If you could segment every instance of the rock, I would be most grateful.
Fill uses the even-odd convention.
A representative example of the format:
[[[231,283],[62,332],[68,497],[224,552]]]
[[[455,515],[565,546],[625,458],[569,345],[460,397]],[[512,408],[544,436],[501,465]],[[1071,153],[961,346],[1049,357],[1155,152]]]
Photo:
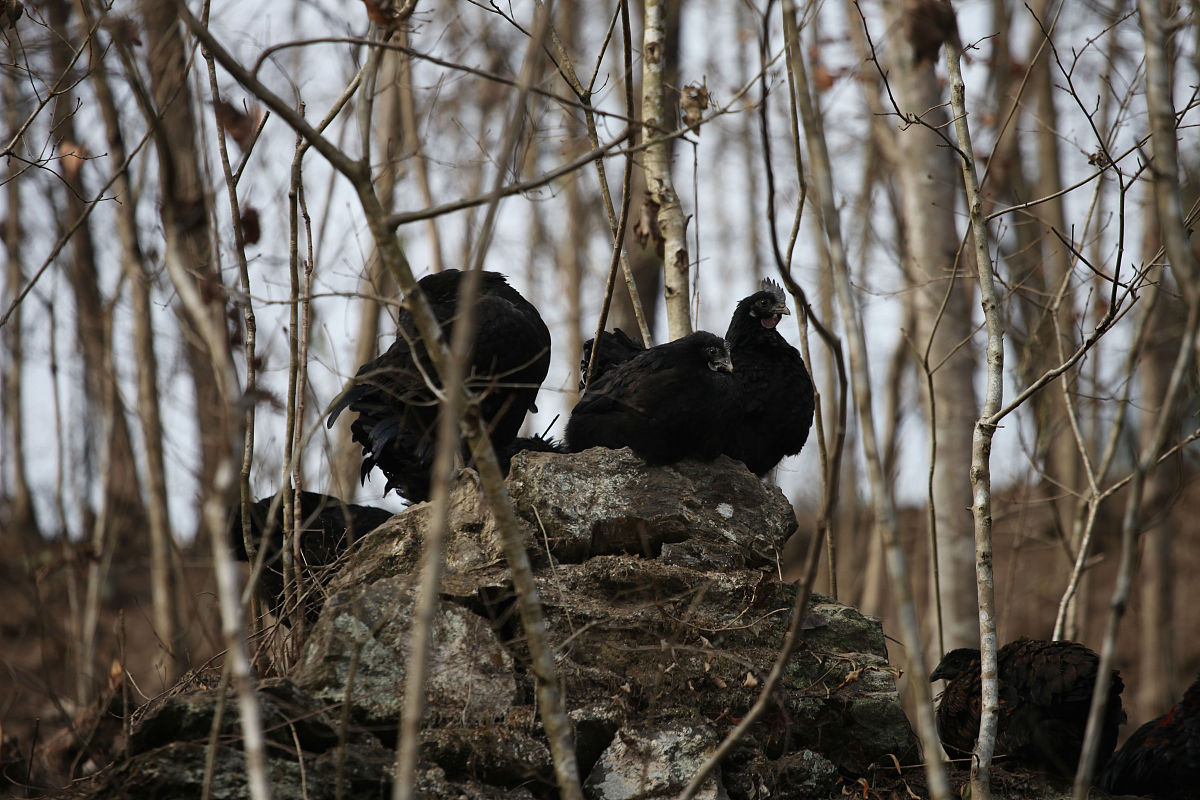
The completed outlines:
[[[834,796],[840,777],[839,771],[830,761],[812,750],[802,750],[770,760],[760,753],[755,753],[735,771],[732,771],[728,782],[728,792],[732,800],[815,800]]]
[[[257,694],[266,742],[268,776],[274,799],[335,800],[339,773],[346,798],[386,797],[394,755],[371,734],[352,724],[344,731],[336,709],[302,693],[291,681],[276,678],[259,682]],[[129,758],[104,769],[70,795],[97,800],[156,800],[167,797],[199,797],[206,780],[207,747],[219,700],[214,689],[198,689],[170,694],[151,702],[134,722]],[[239,800],[249,797],[237,704],[232,692],[227,690],[212,768],[207,774],[213,800]]]
[[[378,579],[357,589],[345,589],[331,596],[301,653],[296,683],[313,696],[334,704],[348,700],[357,719],[366,724],[395,726],[403,709],[406,666],[409,660],[409,623],[414,602],[409,575]],[[512,658],[497,639],[488,623],[478,615],[456,605],[442,603],[439,607],[432,636],[428,683],[430,722],[452,721],[468,725],[493,723],[513,708],[517,692]]]
[[[718,743],[716,732],[705,724],[676,719],[632,726],[620,729],[589,775],[584,786],[586,796],[592,800],[633,800],[637,798],[676,797],[688,784],[692,777],[711,755]],[[710,775],[694,796],[699,800],[729,800],[721,781],[719,766]]]
[[[676,795],[756,701],[782,645],[795,599],[795,586],[777,580],[777,554],[797,525],[787,499],[730,459],[651,468],[627,450],[596,449],[581,454],[523,453],[514,458],[508,486],[535,579],[575,740],[580,773],[590,800]],[[432,507],[419,503],[357,542],[326,588],[328,598],[286,678],[258,683],[275,797],[335,797],[340,769],[345,797],[387,797],[406,673],[413,588]],[[542,798],[556,795],[555,773],[537,709],[529,656],[497,527],[473,472],[465,469],[452,487],[444,576],[434,629],[416,791],[425,798]],[[699,797],[739,800],[840,797],[847,781],[919,762],[915,738],[901,709],[879,621],[814,594],[800,643],[763,715],[709,778]],[[211,684],[186,687],[147,706],[135,727],[130,758],[84,785],[85,797],[114,797],[197,796],[217,697]],[[212,800],[247,796],[235,703],[226,701]],[[348,698],[350,726],[342,745],[343,704]]]
[[[706,570],[716,564],[725,566],[774,565],[785,541],[797,527],[792,507],[777,487],[769,487],[738,462],[722,457],[712,462],[684,461],[664,467],[650,467],[628,448],[613,450],[595,448],[576,454],[523,453],[514,458],[508,480],[515,510],[536,530],[545,532],[551,554],[561,562],[579,563],[594,555],[633,554]]]

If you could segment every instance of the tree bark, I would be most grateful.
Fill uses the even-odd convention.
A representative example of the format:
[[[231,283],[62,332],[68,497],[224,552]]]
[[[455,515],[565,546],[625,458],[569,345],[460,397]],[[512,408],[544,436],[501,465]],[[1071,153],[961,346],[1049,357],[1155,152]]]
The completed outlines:
[[[193,319],[193,310],[177,305],[176,309],[189,335],[184,337],[184,353],[193,380],[199,461],[197,473],[201,504],[214,481],[216,468],[227,452],[228,442],[221,441],[217,418],[224,400],[212,378],[213,364],[220,360],[199,332],[206,327],[210,330],[225,330],[226,290],[220,278],[211,243],[212,203],[196,133],[201,129],[194,110],[195,103],[188,79],[189,57],[178,28],[178,15],[175,4],[158,0],[138,0],[156,120],[150,123],[161,127],[162,136],[156,137],[161,178],[160,214],[164,225],[176,239],[180,255],[203,302],[208,322]]]
[[[21,306],[17,306],[3,331],[3,350],[0,355],[4,359],[0,368],[0,393],[5,411],[0,440],[5,457],[0,465],[0,477],[6,472],[11,476],[11,490],[0,481],[0,521],[4,532],[0,541],[6,552],[21,552],[39,539],[39,528],[27,477],[21,392],[24,356]],[[22,167],[18,161],[8,158],[6,186],[7,217],[3,221],[3,237],[7,261],[5,270],[3,298],[15,298],[25,283],[22,254],[21,203],[20,186],[16,178]],[[19,104],[16,72],[7,70],[3,86],[6,128],[14,132],[19,124]]]
[[[106,475],[101,515],[107,527],[102,536],[116,535],[119,539],[113,543],[122,560],[134,558],[141,550],[139,538],[145,519],[137,467],[123,403],[112,368],[111,307],[101,294],[93,237],[89,224],[85,222],[71,236],[64,268],[75,299],[76,342],[82,357],[86,409],[95,431],[104,431],[107,441],[86,443],[88,447],[104,451],[110,474]],[[88,191],[81,177],[86,164],[75,128],[76,95],[68,89],[57,96],[53,106],[52,125],[62,168],[62,180],[67,189],[61,201],[64,221],[78,220],[86,214]],[[58,75],[67,72],[77,37],[71,33],[71,8],[69,0],[54,0],[46,5],[50,27],[59,34],[50,37],[52,66]]]
[[[648,189],[642,218],[654,242],[661,242],[668,331],[668,340],[681,338],[692,331],[689,306],[690,294],[690,262],[686,238],[686,222],[681,203],[674,187],[671,171],[672,147],[670,142],[662,141],[647,147],[643,161]],[[678,117],[669,115],[674,105],[666,101],[665,55],[667,29],[665,22],[667,0],[646,0],[644,9],[642,134],[648,138],[658,137],[675,127],[674,122]]]
[[[121,200],[116,207],[116,223],[123,268],[130,291],[135,356],[137,364],[137,406],[141,426],[147,490],[147,529],[149,538],[152,616],[156,637],[167,648],[155,666],[165,685],[170,685],[186,667],[183,642],[178,639],[180,628],[177,616],[177,604],[172,587],[179,584],[172,574],[170,552],[173,543],[169,520],[162,424],[157,384],[157,359],[154,349],[150,290],[153,282],[145,267],[145,259],[138,236],[136,215],[137,201],[127,174],[122,172],[114,182],[114,195]],[[120,116],[110,88],[108,70],[97,49],[93,45],[91,81],[104,121],[110,163],[121,166],[127,157]],[[92,21],[87,0],[78,0],[81,19]]]
[[[936,437],[932,480],[938,580],[930,587],[941,596],[944,649],[979,646],[974,566],[974,541],[970,516],[964,510],[970,496],[971,432],[979,409],[973,382],[976,365],[972,348],[959,346],[972,337],[974,287],[960,261],[956,214],[956,156],[933,131],[921,124],[901,126],[896,135],[897,179],[905,238],[902,247],[903,270],[913,283],[916,324],[915,346],[922,351],[925,370],[931,371],[932,397],[927,391],[923,399],[932,434]],[[890,0],[885,6],[892,43],[893,69],[888,78],[902,113],[921,117],[926,124],[943,130],[948,122],[942,90],[931,61],[917,62],[903,37],[903,0]]]

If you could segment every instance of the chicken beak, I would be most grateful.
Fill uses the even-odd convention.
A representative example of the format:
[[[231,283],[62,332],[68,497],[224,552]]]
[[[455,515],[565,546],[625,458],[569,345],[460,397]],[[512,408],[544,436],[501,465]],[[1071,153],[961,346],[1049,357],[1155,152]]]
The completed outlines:
[[[733,373],[733,365],[731,359],[727,356],[718,358],[710,362],[710,369],[720,372]]]
[[[776,307],[772,309],[772,313],[778,315],[790,315],[791,313],[788,307],[783,303],[779,303]]]

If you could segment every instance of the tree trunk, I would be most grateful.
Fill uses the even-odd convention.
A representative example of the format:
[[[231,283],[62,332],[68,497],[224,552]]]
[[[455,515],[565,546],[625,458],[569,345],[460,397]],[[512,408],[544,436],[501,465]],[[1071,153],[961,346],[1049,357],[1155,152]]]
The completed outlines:
[[[431,204],[432,199],[416,133],[416,117],[410,56],[400,52],[386,52],[381,56],[379,85],[390,87],[376,98],[374,141],[377,148],[382,151],[383,165],[376,178],[379,197],[389,212],[393,210],[395,194],[407,158],[413,158],[419,165],[413,170],[425,202]],[[383,265],[377,252],[372,252],[358,290],[364,298],[358,305],[358,328],[352,365],[348,365],[350,373],[380,353],[379,343],[381,327],[391,331],[396,326],[383,320],[384,301],[398,299],[397,286]],[[337,444],[333,472],[335,482],[334,491],[343,497],[351,496],[360,484],[361,447],[353,440],[350,432],[351,414],[341,414],[335,426]],[[434,223],[432,219],[428,224],[433,233],[434,268],[441,269],[441,248]],[[408,44],[407,32],[398,31],[402,47]]]
[[[686,218],[672,178],[673,141],[664,141],[648,146],[643,157],[647,192],[640,222],[642,233],[662,251],[665,298],[669,341],[681,338],[692,331],[689,307],[690,295],[690,261],[686,238]],[[667,64],[665,52],[670,43],[666,21],[668,0],[646,0],[644,18],[642,109],[643,136],[650,140],[674,129],[679,118],[676,104],[667,100]]]
[[[8,553],[24,552],[25,545],[34,544],[39,540],[39,529],[27,478],[21,393],[24,352],[22,333],[23,315],[18,305],[3,331],[3,346],[0,352],[0,396],[5,410],[3,428],[0,432],[0,448],[6,457],[0,463],[0,477],[6,472],[11,476],[11,489],[0,480],[0,528],[4,530],[0,543]],[[16,159],[7,159],[6,201],[8,214],[3,221],[3,237],[7,261],[5,272],[3,297],[5,305],[15,298],[25,285],[22,255],[22,238],[20,210],[22,206],[17,175],[24,167]],[[7,71],[3,85],[6,129],[14,132],[19,124],[20,107],[15,72]]]
[[[138,473],[123,402],[115,384],[116,377],[112,370],[111,307],[102,297],[90,225],[85,223],[72,235],[65,262],[65,271],[75,299],[76,339],[84,366],[83,374],[87,413],[96,431],[104,431],[109,438],[98,447],[105,450],[110,475],[106,476],[102,515],[109,527],[105,534],[114,533],[120,537],[114,545],[123,561],[141,552],[139,536],[145,523]],[[66,210],[61,219],[68,224],[82,217],[86,210],[88,192],[81,177],[85,166],[75,130],[76,101],[74,92],[68,90],[56,97],[52,117],[56,148],[61,158],[63,184],[67,187],[60,207]],[[69,0],[54,0],[46,5],[50,27],[59,34],[51,37],[51,56],[57,75],[67,71],[76,38],[70,32],[71,10]],[[105,419],[106,408],[112,414],[111,419]]]
[[[156,138],[161,176],[161,217],[170,241],[175,241],[182,263],[186,265],[205,305],[210,330],[225,329],[226,290],[221,281],[211,244],[211,199],[206,189],[209,181],[202,169],[203,159],[196,133],[201,129],[188,79],[189,57],[178,28],[176,5],[155,0],[139,0],[152,97],[162,135]],[[214,367],[219,361],[198,333],[207,323],[191,318],[189,310],[177,305],[177,312],[190,335],[184,336],[184,353],[193,379],[199,462],[197,471],[201,506],[214,480],[216,467],[227,451],[228,443],[220,440],[222,426],[217,420],[224,401],[212,376]]]
[[[122,200],[116,207],[116,223],[124,272],[130,290],[135,356],[137,364],[137,408],[141,421],[146,481],[152,612],[155,636],[167,648],[154,670],[168,686],[187,668],[182,658],[185,646],[178,638],[180,630],[173,587],[179,584],[179,576],[172,576],[170,552],[173,542],[169,521],[162,425],[157,385],[157,360],[154,348],[150,291],[153,281],[147,272],[137,230],[137,201],[127,174],[123,172],[114,182],[114,195]],[[91,81],[105,124],[109,160],[114,166],[124,163],[127,157],[120,117],[110,87],[107,67],[100,57],[92,59]],[[81,0],[78,7],[84,20],[91,22],[87,1]]]
[[[975,365],[971,347],[953,350],[973,334],[973,287],[960,260],[955,210],[959,167],[955,155],[932,130],[922,125],[908,125],[897,132],[897,173],[902,221],[906,236],[901,248],[905,272],[914,281],[915,341],[932,373],[932,398],[926,393],[923,399],[936,445],[933,473],[933,499],[939,569],[936,589],[941,599],[944,648],[977,647],[979,634],[974,562],[974,537],[971,517],[964,509],[970,505],[971,440],[978,407],[973,381]],[[916,62],[902,36],[903,3],[891,0],[886,5],[888,28],[894,35],[892,87],[902,112],[920,116],[928,124],[944,130],[948,121],[941,89],[931,61]]]

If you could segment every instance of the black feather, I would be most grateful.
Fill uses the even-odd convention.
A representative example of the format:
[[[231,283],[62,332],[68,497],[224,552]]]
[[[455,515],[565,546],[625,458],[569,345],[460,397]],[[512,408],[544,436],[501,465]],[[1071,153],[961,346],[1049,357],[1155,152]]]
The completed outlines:
[[[616,365],[629,360],[646,349],[618,327],[612,332],[602,331],[599,338],[600,342],[596,358],[595,371],[592,377],[593,382],[603,376]],[[580,366],[579,390],[584,391],[589,363],[595,340],[589,339],[583,345]]]
[[[1107,793],[1146,796],[1159,800],[1185,800],[1196,797],[1200,781],[1200,676],[1189,687],[1180,701],[1166,713],[1140,726],[1114,755],[1097,778],[1096,784]]]
[[[322,568],[334,564],[352,543],[388,520],[393,512],[380,508],[344,503],[336,497],[306,491],[301,493],[301,517],[296,523],[306,594],[302,602],[307,617],[311,622],[318,616],[321,606],[320,586],[324,572]],[[284,579],[282,569],[282,550],[284,539],[284,511],[281,503],[272,521],[268,517],[273,495],[250,504],[250,539],[255,548],[264,548],[264,567],[256,587],[259,595],[275,614],[282,617],[281,608],[284,598]],[[235,556],[242,561],[250,561],[243,534],[240,508],[233,513],[228,532]]]
[[[650,464],[666,464],[688,457],[711,460],[723,452],[737,418],[737,385],[729,371],[731,367],[726,343],[716,335],[701,331],[644,351],[613,367],[594,382],[573,410],[567,426],[568,449],[574,453],[597,445],[613,449],[629,446]]]
[[[395,490],[412,502],[428,499],[439,405],[428,383],[439,384],[435,370],[408,311],[400,311],[397,339],[385,353],[362,366],[330,413],[329,426],[347,407],[358,415],[350,427],[354,438],[364,451],[361,474],[363,481],[374,466],[387,477],[386,491]],[[512,443],[549,369],[551,337],[537,310],[510,286],[501,273],[483,272],[475,313],[476,327],[467,383],[470,391],[481,397],[480,410],[497,453]],[[459,285],[464,272],[449,270],[424,277],[418,284],[447,337],[451,335],[457,311]]]
[[[776,330],[783,314],[790,314],[782,288],[769,278],[761,282],[761,290],[743,299],[737,305],[725,337],[730,346],[734,367],[734,375],[741,392],[742,412],[736,435],[726,454],[743,461],[750,470],[760,476],[766,475],[785,456],[798,454],[806,442],[814,413],[814,394],[812,382],[801,354]]]
[[[1003,646],[998,653],[999,714],[996,754],[1009,757],[1018,764],[1043,770],[1064,777],[1072,777],[1077,766],[1093,692],[1098,673],[1099,655],[1082,644],[1066,641],[1051,641],[1022,638]],[[946,654],[930,676],[930,682],[941,679],[948,681],[937,708],[937,728],[945,750],[954,758],[970,758],[978,731],[981,711],[980,651],[960,648]],[[1116,670],[1112,672],[1099,749],[1099,763],[1103,764],[1114,749],[1119,727],[1125,718],[1120,697],[1124,684]]]

